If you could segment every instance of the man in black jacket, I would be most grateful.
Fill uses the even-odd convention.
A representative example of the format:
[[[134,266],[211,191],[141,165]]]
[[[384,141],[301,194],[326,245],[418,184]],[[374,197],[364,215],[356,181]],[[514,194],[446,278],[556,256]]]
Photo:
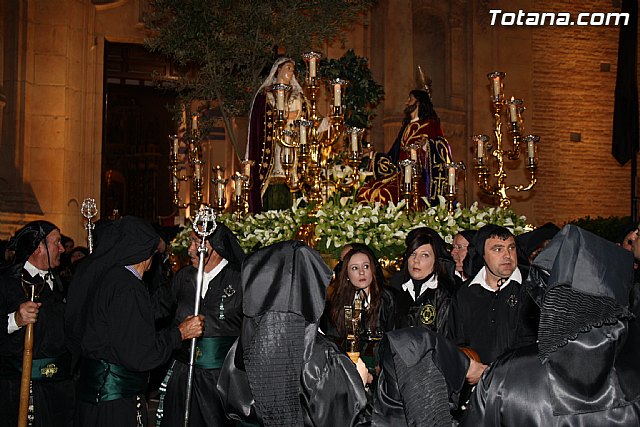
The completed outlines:
[[[0,328],[0,396],[0,425],[15,426],[18,422],[18,405],[26,325],[33,324],[34,332],[31,383],[33,402],[28,411],[34,418],[34,426],[70,426],[73,420],[74,394],[70,370],[71,358],[64,345],[64,317],[65,304],[62,284],[55,270],[60,265],[60,256],[64,252],[59,228],[48,221],[33,221],[21,228],[10,241],[9,249],[16,251],[13,263],[5,269],[0,280],[0,317],[2,324]],[[37,296],[34,303],[27,297],[32,285]]]
[[[489,364],[506,351],[522,345],[533,343],[536,339],[539,310],[522,285],[527,273],[526,267],[518,266],[518,252],[514,235],[504,227],[490,224],[479,229],[473,240],[473,244],[467,260],[470,266],[471,279],[464,283],[453,298],[449,315],[448,333],[457,345],[474,349],[479,355],[482,363]]]

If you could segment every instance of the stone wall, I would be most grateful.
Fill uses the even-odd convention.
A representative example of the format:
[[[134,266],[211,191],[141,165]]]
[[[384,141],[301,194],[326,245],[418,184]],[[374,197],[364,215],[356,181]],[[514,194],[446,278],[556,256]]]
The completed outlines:
[[[533,131],[541,136],[540,161],[543,171],[535,196],[534,217],[559,223],[587,215],[593,216],[630,215],[630,165],[620,166],[611,154],[613,111],[619,27],[613,26],[568,27],[541,27],[533,31],[532,44],[533,59],[532,80],[533,103],[532,108]],[[547,11],[566,11],[576,15],[580,12],[603,12],[620,11],[613,7],[611,1],[595,0],[580,2],[542,0],[536,2],[536,8]],[[571,142],[571,133],[580,134],[580,142]]]

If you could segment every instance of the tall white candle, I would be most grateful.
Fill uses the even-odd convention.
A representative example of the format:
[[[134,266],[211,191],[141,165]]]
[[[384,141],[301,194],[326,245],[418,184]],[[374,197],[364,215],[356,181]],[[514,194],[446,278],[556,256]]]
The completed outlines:
[[[354,131],[352,132],[351,133],[351,148],[352,152],[358,152],[358,133]]]
[[[197,180],[201,179],[201,164],[197,162],[198,163],[194,163],[194,176]]]
[[[455,188],[456,182],[456,169],[453,165],[448,168],[448,184],[451,189]]]
[[[223,182],[219,181],[218,180],[217,189],[217,196],[218,200],[223,200],[225,195],[225,185]]]
[[[337,83],[335,84],[334,85],[334,106],[336,107],[340,107],[341,105],[341,85]]]
[[[409,184],[412,182],[412,165],[410,164],[406,164],[404,168],[404,183]]]
[[[309,64],[310,70],[309,69],[310,78],[315,78],[316,76],[316,59],[315,57],[311,57],[309,60]]]
[[[276,90],[276,98],[277,110],[279,110],[283,111],[285,102],[284,101],[284,90],[278,89],[280,90]]]
[[[484,142],[482,139],[478,139],[477,141],[478,145],[477,150],[477,158],[481,160],[484,155]]]
[[[242,179],[239,177],[241,176],[236,176],[235,181],[235,194],[236,196],[240,196],[242,193]]]
[[[173,140],[173,155],[176,156],[179,154],[179,139],[176,135]]]
[[[509,105],[510,110],[510,114],[511,122],[517,122],[518,118],[517,109],[517,107],[514,101],[514,100],[513,96]]]
[[[286,165],[291,164],[291,150],[289,147],[285,146],[283,146],[283,163]]]
[[[498,98],[500,94],[501,91],[500,78],[496,76],[496,77],[493,78],[493,93],[495,98]]]
[[[192,114],[192,124],[191,122],[192,131],[197,131],[198,129],[198,116],[194,114],[193,116]]]
[[[533,140],[529,140],[527,144],[528,152],[528,156],[530,159],[534,159],[535,157],[535,144]]]
[[[301,145],[305,145],[307,142],[307,130],[306,126],[302,125],[301,124],[299,131],[300,139],[300,143]]]

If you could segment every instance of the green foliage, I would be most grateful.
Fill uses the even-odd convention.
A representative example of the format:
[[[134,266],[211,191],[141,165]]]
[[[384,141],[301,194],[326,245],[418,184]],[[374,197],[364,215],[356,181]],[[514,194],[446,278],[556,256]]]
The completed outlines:
[[[280,241],[293,239],[299,227],[312,221],[316,223],[314,233],[318,239],[317,250],[324,254],[330,254],[338,258],[342,247],[348,243],[359,242],[367,244],[379,255],[392,260],[398,258],[404,250],[404,240],[410,229],[426,226],[436,230],[448,244],[452,244],[453,236],[463,229],[477,229],[489,223],[505,226],[516,235],[532,230],[526,223],[526,217],[518,215],[511,210],[492,207],[488,208],[480,208],[476,202],[468,208],[457,206],[452,214],[448,212],[445,200],[440,198],[438,205],[432,206],[423,211],[406,213],[404,201],[396,205],[392,203],[385,206],[379,204],[369,205],[358,204],[353,198],[345,197],[337,201],[331,201],[321,206],[315,214],[315,220],[310,214],[314,208],[306,206],[303,199],[297,199],[290,210],[270,211],[248,215],[242,218],[236,218],[231,214],[223,214],[218,219],[230,228],[238,238],[245,252],[250,253],[260,248]],[[189,243],[190,228],[186,226],[171,244],[171,249],[176,252]]]
[[[244,115],[248,110],[252,95],[260,85],[262,72],[271,65],[278,50],[283,50],[288,55],[296,55],[336,39],[374,4],[376,0],[253,0],[249,1],[227,0],[151,0],[151,11],[145,23],[152,32],[146,42],[148,47],[165,55],[185,70],[185,74],[175,83],[181,98],[185,100],[216,100],[231,138],[235,142],[230,123],[231,117]]]
[[[346,89],[345,101],[347,113],[345,123],[350,126],[361,128],[369,128],[375,112],[375,107],[382,99],[384,95],[383,87],[373,80],[367,59],[356,55],[353,50],[348,50],[340,59],[323,59],[320,63],[320,71],[325,80],[326,89],[330,90],[330,80],[337,78],[347,79],[349,83]]]
[[[620,243],[626,230],[630,230],[634,224],[629,216],[621,217],[612,216],[610,217],[601,217],[591,218],[590,216],[586,216],[569,222],[580,227],[614,243]]]

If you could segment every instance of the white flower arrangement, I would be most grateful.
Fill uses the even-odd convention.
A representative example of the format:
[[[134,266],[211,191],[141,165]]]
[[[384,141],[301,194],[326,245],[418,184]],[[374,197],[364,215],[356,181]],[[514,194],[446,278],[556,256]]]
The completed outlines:
[[[319,240],[317,246],[318,251],[338,256],[343,245],[353,242],[360,242],[369,245],[379,256],[394,259],[401,255],[404,249],[404,240],[408,232],[414,228],[426,226],[436,230],[447,243],[451,244],[455,234],[464,229],[477,229],[489,223],[504,226],[516,235],[533,229],[526,224],[526,217],[515,214],[512,210],[493,207],[481,209],[476,202],[468,208],[457,206],[450,216],[445,199],[440,197],[439,204],[418,212],[406,212],[404,200],[396,204],[390,203],[385,206],[379,204],[367,205],[359,204],[352,198],[343,197],[338,200],[330,201],[321,206],[315,215],[315,235]],[[303,225],[314,221],[309,215],[309,209],[303,206],[304,199],[297,199],[290,210],[272,211],[249,215],[238,219],[229,214],[220,215],[219,220],[229,227],[238,238],[245,252],[249,253],[259,248],[280,241],[292,239],[299,228]],[[178,244],[188,244],[189,240],[182,237],[182,231],[172,243],[171,248]],[[188,233],[190,228],[184,228]]]

